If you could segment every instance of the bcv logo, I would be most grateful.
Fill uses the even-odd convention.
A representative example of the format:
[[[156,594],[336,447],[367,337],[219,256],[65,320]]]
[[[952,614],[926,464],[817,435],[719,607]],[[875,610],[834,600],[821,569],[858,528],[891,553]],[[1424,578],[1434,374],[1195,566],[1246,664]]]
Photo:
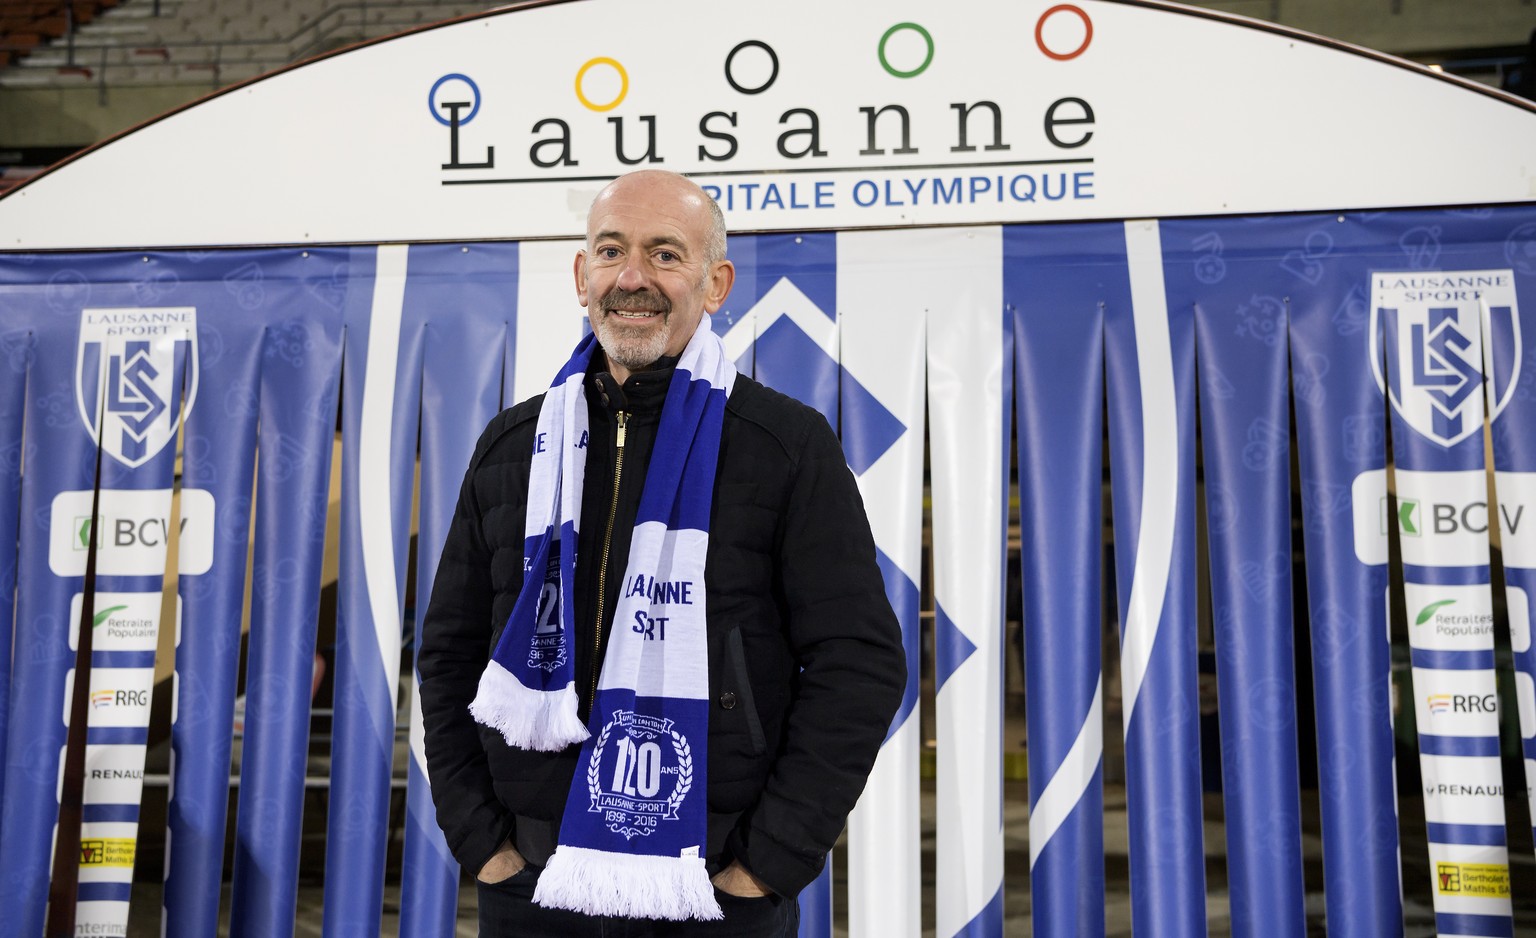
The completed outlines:
[[[175,438],[181,420],[192,408],[198,386],[196,308],[193,307],[82,309],[75,384],[77,408],[88,431],[107,454],[132,469],[146,463]]]
[[[1485,372],[1492,417],[1497,417],[1512,396],[1521,371],[1521,339],[1513,276],[1510,270],[1377,273],[1372,278],[1371,364],[1379,387],[1388,395],[1397,414],[1420,434],[1445,447],[1454,446],[1483,426]]]

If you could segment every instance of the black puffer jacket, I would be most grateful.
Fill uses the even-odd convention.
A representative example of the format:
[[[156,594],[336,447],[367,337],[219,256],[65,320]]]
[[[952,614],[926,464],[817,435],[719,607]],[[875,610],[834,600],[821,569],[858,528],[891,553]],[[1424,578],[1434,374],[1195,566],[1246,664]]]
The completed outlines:
[[[898,626],[886,598],[861,498],[835,437],[820,413],[740,375],[726,406],[706,565],[710,698],[708,758],[709,854],[717,864],[737,858],[778,893],[793,897],[818,874],[860,792],[903,693],[906,670]],[[505,411],[489,424],[474,452],[437,572],[419,654],[426,751],[438,820],[459,863],[477,871],[513,831],[518,816],[558,827],[580,748],[552,754],[513,749],[496,732],[474,724],[466,709],[521,586],[525,498],[540,396]],[[608,378],[608,407],[595,377],[588,375],[587,393],[592,428],[580,529],[575,666],[583,720],[592,681],[594,649],[605,647],[643,481],[671,369],[635,374],[618,390]],[[630,414],[609,558],[602,635],[596,635],[598,568],[613,499],[615,410]]]

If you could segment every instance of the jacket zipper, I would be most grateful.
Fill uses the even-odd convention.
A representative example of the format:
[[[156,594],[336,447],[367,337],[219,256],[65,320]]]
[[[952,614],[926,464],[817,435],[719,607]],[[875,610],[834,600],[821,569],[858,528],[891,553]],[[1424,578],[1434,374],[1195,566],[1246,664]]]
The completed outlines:
[[[588,711],[589,716],[595,706],[595,698],[599,674],[604,621],[607,565],[609,561],[613,531],[618,505],[624,458],[624,451],[628,413],[621,410],[617,412],[617,431],[615,439],[615,469],[610,511],[604,535],[599,573],[594,641]]]

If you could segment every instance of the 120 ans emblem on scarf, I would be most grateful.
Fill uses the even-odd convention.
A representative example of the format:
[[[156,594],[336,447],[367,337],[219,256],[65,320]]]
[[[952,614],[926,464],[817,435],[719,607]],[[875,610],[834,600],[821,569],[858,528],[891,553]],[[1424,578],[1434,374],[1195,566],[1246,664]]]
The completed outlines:
[[[587,771],[591,812],[603,814],[606,828],[629,839],[654,833],[661,821],[677,820],[679,809],[693,784],[693,758],[687,738],[674,728],[675,721],[618,709],[602,730],[594,746]]]
[[[545,581],[542,587],[537,606],[535,631],[532,639],[527,665],[529,669],[538,668],[551,673],[563,666],[567,659],[566,631],[563,626],[563,612],[559,576],[560,558],[557,541],[551,545]]]

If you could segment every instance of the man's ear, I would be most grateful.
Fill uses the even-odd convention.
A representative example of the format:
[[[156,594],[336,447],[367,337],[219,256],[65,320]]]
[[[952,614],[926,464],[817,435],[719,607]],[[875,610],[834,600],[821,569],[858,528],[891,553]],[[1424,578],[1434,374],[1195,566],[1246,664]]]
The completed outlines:
[[[728,260],[722,260],[713,264],[709,272],[707,290],[703,306],[708,313],[713,314],[718,311],[725,301],[734,283],[735,272],[733,263]]]
[[[586,253],[584,249],[579,249],[575,256],[573,271],[577,295],[581,306],[585,308],[588,304],[587,288],[585,272]]]

